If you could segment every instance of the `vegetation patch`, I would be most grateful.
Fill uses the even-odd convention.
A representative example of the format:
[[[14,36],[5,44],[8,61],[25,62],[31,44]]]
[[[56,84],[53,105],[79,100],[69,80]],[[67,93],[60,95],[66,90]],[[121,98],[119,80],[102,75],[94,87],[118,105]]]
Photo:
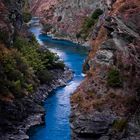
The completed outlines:
[[[92,27],[96,24],[99,18],[99,16],[103,14],[103,10],[99,9],[96,9],[92,14],[91,16],[86,18],[84,23],[80,32],[76,34],[77,39],[78,38],[81,38],[86,39],[88,37],[89,33],[89,32],[91,28]]]
[[[113,123],[113,128],[116,130],[122,132],[120,131],[124,131],[122,130],[126,127],[127,123],[127,120],[125,119],[118,119],[120,120],[115,120],[114,125]]]
[[[24,12],[23,15],[23,20],[26,24],[27,23],[31,20],[32,16],[30,12]]]
[[[52,25],[50,24],[44,24],[43,26],[43,30],[46,32],[48,32],[52,29]]]
[[[8,33],[7,33],[4,31],[0,31],[0,42],[3,43],[7,43],[7,41],[9,37],[8,38]]]
[[[120,75],[120,72],[116,69],[112,68],[114,69],[112,69],[108,72],[107,79],[107,84],[112,87],[121,87],[122,85],[122,79]]]
[[[37,87],[40,83],[43,84],[50,84],[54,78],[54,77],[51,71],[54,69],[60,69],[64,70],[65,65],[64,64],[64,63],[60,61],[58,56],[47,49],[41,48],[40,47],[36,40],[34,36],[32,36],[29,38],[25,38],[21,36],[19,36],[15,38],[13,45],[14,47],[9,49],[5,47],[0,47],[0,96],[8,97],[10,95],[14,96],[12,97],[20,98],[33,92]]]

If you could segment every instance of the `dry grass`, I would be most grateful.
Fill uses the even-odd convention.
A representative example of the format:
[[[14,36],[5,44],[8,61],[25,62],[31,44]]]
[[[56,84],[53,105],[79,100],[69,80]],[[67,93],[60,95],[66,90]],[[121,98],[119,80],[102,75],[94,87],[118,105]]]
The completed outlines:
[[[105,110],[103,109],[108,108],[115,112],[120,116],[125,116],[130,109],[134,105],[135,101],[135,97],[133,96],[126,96],[119,94],[113,93],[113,92],[100,96],[99,96],[93,92],[88,92],[84,93],[81,89],[81,91],[77,92],[72,95],[71,100],[72,105],[76,105],[78,106],[78,110],[83,112],[87,113],[93,110]]]
[[[93,58],[95,54],[98,50],[100,45],[104,42],[107,37],[107,33],[105,28],[102,26],[100,29],[100,30],[96,39],[91,42],[91,43],[93,50],[90,52],[89,57],[89,58]]]

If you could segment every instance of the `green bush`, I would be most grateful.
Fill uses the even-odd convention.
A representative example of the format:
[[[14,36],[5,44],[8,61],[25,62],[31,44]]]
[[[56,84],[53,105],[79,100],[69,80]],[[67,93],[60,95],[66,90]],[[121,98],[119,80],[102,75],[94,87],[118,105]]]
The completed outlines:
[[[31,93],[34,91],[33,85],[31,84],[30,83],[27,87],[27,91]]]
[[[35,77],[33,72],[31,70],[29,66],[23,58],[21,54],[13,49],[9,50],[8,50],[5,52],[0,51],[0,66],[1,64],[0,73],[0,85],[1,91],[0,89],[0,94],[4,94],[6,97],[6,94],[12,93],[15,97],[23,97],[27,92],[26,88],[29,89],[29,88],[24,85],[29,85],[35,81]]]
[[[103,13],[103,10],[99,9],[96,9],[93,13],[91,17],[93,19],[98,19],[100,15],[104,14]]]
[[[24,78],[23,77],[23,73],[22,73],[17,69],[13,69],[15,70],[12,70],[7,73],[6,74],[8,79],[12,81],[13,79],[15,81],[19,79],[20,79],[22,82]]]
[[[120,131],[124,131],[122,130],[126,127],[127,123],[127,120],[125,119],[119,119],[121,120],[116,120],[113,125],[113,128],[116,130],[122,132]]]
[[[28,12],[24,12],[23,15],[23,20],[26,24],[27,23],[31,20],[32,17],[30,13]]]
[[[77,33],[76,36],[76,38],[80,38],[81,37],[81,33]]]
[[[40,70],[44,69],[43,61],[41,59],[40,53],[38,53],[38,44],[34,44],[35,42],[30,43],[32,42],[30,42],[26,39],[19,37],[18,36],[15,40],[14,45],[15,48],[19,48],[18,49],[23,55],[27,61],[28,65],[32,67],[35,72]]]
[[[122,79],[121,79],[119,71],[116,69],[112,69],[108,72],[107,81],[108,85],[112,87],[121,87],[122,85]]]
[[[59,59],[59,58],[56,54],[49,51],[49,50],[46,49],[42,51],[39,51],[41,61],[42,61],[45,68],[49,70],[49,69],[53,69],[58,67],[55,67],[55,65]]]
[[[88,37],[89,33],[89,32],[92,26],[93,27],[95,25],[99,18],[99,16],[103,14],[103,11],[100,9],[96,9],[91,16],[86,18],[81,30],[80,33],[76,34],[78,35],[77,38],[82,37],[84,39],[86,39]]]
[[[43,24],[43,29],[45,32],[49,32],[52,28],[52,25],[50,24],[45,24],[44,26]]]
[[[66,65],[62,62],[64,61],[58,61],[54,64],[53,65],[55,69],[60,69],[64,70],[65,66]]]
[[[53,75],[51,74],[52,73],[47,70],[40,70],[42,71],[38,71],[37,75],[39,80],[40,80],[41,84],[47,84],[51,83],[53,79]]]
[[[0,78],[0,95],[5,96],[9,95],[10,91],[8,87],[9,85],[9,81],[4,79],[1,77]]]
[[[8,38],[9,38],[7,33],[5,32],[7,31],[0,31],[0,42],[3,43],[7,43]]]
[[[51,72],[52,69],[64,69],[64,63],[60,61],[59,60],[58,56],[54,53],[50,52],[49,50],[40,48],[40,47],[36,40],[34,36],[32,36],[28,38],[24,38],[19,36],[20,37],[16,37],[13,44],[14,48],[9,49],[5,48],[0,50],[0,94],[3,96],[9,95],[13,94],[14,97],[20,98],[28,94],[28,93],[32,93],[35,90],[39,83],[39,79],[41,84],[50,84],[54,78],[54,77]]]

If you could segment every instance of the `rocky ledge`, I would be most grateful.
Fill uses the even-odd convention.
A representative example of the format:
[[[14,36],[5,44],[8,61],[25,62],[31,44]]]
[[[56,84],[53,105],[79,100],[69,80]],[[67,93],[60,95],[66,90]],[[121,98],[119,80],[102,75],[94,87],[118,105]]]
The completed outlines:
[[[51,91],[57,88],[62,86],[66,86],[67,82],[73,77],[73,72],[66,67],[64,71],[59,69],[60,70],[53,70],[54,74],[55,74],[55,78],[51,84],[49,85],[44,85],[40,86],[36,92],[30,96],[27,96],[21,99],[11,102],[9,102],[5,103],[1,101],[0,103],[1,107],[1,113],[3,109],[3,116],[7,116],[6,117],[0,118],[0,125],[3,126],[0,135],[0,139],[3,140],[25,140],[29,139],[29,135],[28,137],[27,132],[31,127],[38,125],[44,124],[44,118],[45,112],[43,107],[42,104],[45,100]]]

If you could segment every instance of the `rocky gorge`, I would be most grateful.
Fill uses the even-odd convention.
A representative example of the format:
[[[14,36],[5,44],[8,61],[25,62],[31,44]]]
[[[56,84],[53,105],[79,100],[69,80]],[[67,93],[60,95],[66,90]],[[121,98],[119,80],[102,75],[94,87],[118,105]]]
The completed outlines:
[[[30,9],[33,16],[39,16],[44,27],[43,32],[44,32],[55,37],[54,38],[71,40],[82,45],[90,47],[89,53],[83,65],[83,70],[86,75],[85,79],[71,96],[71,107],[70,124],[72,132],[71,137],[72,140],[140,140],[140,75],[139,69],[140,65],[140,0],[30,0],[28,4],[27,1],[18,1],[10,0],[12,5],[8,4],[8,1],[4,1],[0,2],[1,19],[0,24],[0,29],[8,34],[6,40],[0,44],[3,51],[3,44],[10,48],[14,42],[14,35],[17,34],[19,29],[23,30],[27,29],[22,27],[23,25],[21,6],[24,10]],[[25,133],[28,128],[39,123],[43,123],[42,119],[41,119],[44,113],[44,109],[40,106],[41,103],[46,97],[50,91],[58,86],[62,86],[65,82],[71,78],[72,74],[67,69],[63,70],[53,70],[56,76],[51,86],[41,86],[35,94],[32,94],[23,98],[13,100],[13,96],[8,94],[8,97],[2,94],[0,108],[0,133],[3,137],[0,139],[20,139],[18,138],[28,139],[28,137]],[[27,12],[25,20],[30,16]],[[31,80],[35,76],[31,73]],[[9,134],[2,135],[4,132],[8,132]],[[22,35],[25,36],[26,32],[22,32]],[[10,131],[14,129],[14,134]],[[24,123],[17,124],[19,121]],[[10,18],[6,16],[10,14]],[[62,78],[63,83],[60,82]],[[3,37],[0,36],[3,41]],[[28,116],[30,112],[31,116]],[[25,124],[29,124],[26,127]]]

